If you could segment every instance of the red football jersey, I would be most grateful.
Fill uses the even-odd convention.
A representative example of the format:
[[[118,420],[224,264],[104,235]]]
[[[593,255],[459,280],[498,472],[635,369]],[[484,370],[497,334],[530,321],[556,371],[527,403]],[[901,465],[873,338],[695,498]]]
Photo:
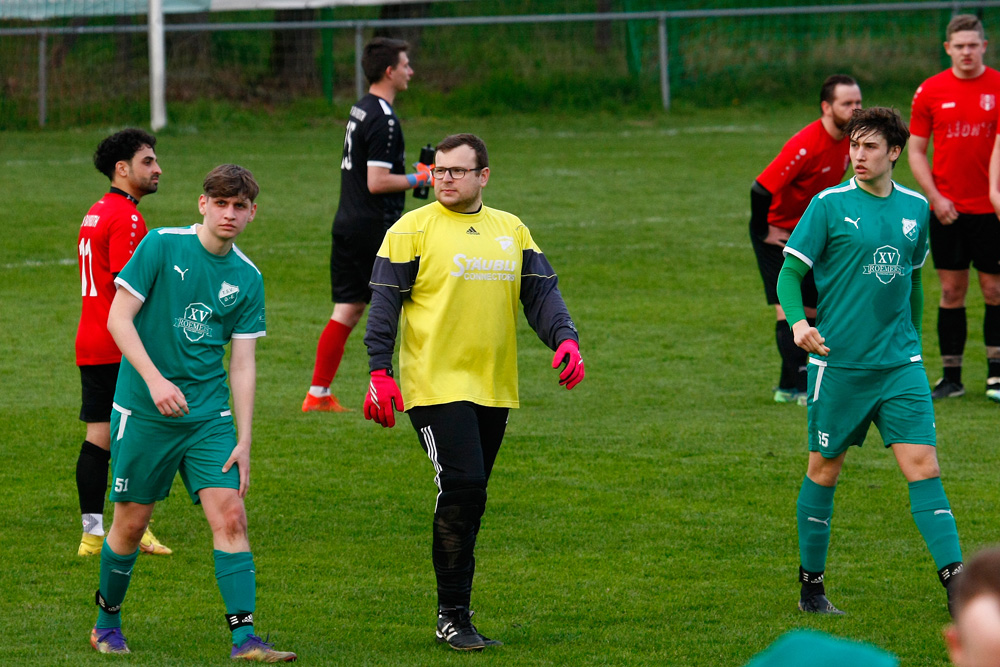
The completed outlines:
[[[788,229],[794,228],[813,197],[824,189],[837,185],[841,182],[849,164],[849,141],[846,137],[838,141],[831,137],[822,124],[821,120],[816,120],[794,135],[784,146],[781,151],[756,180],[773,195],[768,217],[768,224]]]
[[[123,268],[148,230],[134,203],[128,197],[115,193],[108,193],[91,207],[81,224],[77,246],[81,281],[82,311],[76,338],[76,361],[78,366],[119,363],[122,356],[107,328],[109,310],[116,291],[113,275]]]
[[[960,79],[949,69],[929,78],[917,89],[912,102],[910,130],[914,136],[926,138],[933,136],[932,176],[939,191],[953,202],[960,213],[975,214],[993,213],[988,194],[988,174],[990,157],[996,133],[997,115],[997,100],[1000,95],[1000,72],[988,67],[983,74],[973,79]]]

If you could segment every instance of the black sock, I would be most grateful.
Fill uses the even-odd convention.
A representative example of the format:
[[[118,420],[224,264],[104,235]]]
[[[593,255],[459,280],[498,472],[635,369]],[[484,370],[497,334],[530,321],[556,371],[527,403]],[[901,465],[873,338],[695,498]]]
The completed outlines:
[[[110,457],[110,452],[103,449],[88,441],[84,441],[77,461],[76,476],[81,514],[103,514],[104,505],[108,487],[108,477]]]
[[[778,320],[776,324],[776,341],[778,350],[782,359],[781,374],[778,387],[782,389],[793,389],[804,392],[806,390],[805,375],[806,353],[795,344],[793,334],[786,320]]]
[[[962,364],[965,344],[967,337],[966,308],[947,308],[939,307],[938,326],[939,344],[943,367],[944,379],[961,384]]]
[[[987,349],[988,375],[989,378],[1000,377],[1000,305],[994,306],[986,305],[983,328],[984,342]]]
[[[964,571],[964,566],[962,562],[958,561],[945,566],[938,571],[939,580],[941,581],[942,585],[948,588],[961,577],[958,576]]]
[[[824,580],[825,576],[824,572],[809,572],[805,570],[800,566],[799,573],[799,580],[801,584],[801,598],[804,599],[817,595],[825,595],[825,591]]]

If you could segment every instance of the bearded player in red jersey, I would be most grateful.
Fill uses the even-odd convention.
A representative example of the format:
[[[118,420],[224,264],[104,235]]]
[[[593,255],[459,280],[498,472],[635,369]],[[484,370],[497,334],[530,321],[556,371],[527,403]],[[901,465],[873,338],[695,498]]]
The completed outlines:
[[[967,333],[965,298],[968,290],[970,263],[977,271],[985,303],[983,332],[988,364],[986,395],[1000,403],[1000,223],[989,199],[989,162],[996,132],[998,99],[1000,95],[1000,72],[983,64],[987,44],[982,24],[976,16],[967,14],[954,16],[947,26],[944,47],[952,62],[952,67],[926,80],[913,95],[908,158],[911,170],[931,203],[930,240],[932,257],[941,285],[938,319],[939,344],[944,373],[931,392],[934,399],[963,396],[965,390],[962,381],[963,356]],[[928,143],[933,134],[933,168],[927,155]]]
[[[77,461],[76,476],[84,533],[77,553],[82,556],[99,555],[104,541],[103,509],[107,492],[110,455],[110,419],[119,366],[122,355],[107,329],[109,310],[116,291],[114,279],[130,258],[147,231],[144,220],[136,207],[144,195],[156,192],[161,171],[154,149],[156,138],[140,129],[126,129],[108,137],[100,143],[94,155],[94,166],[111,181],[110,191],[91,207],[81,224],[77,246],[81,280],[82,312],[76,338],[76,362],[80,369],[82,386],[82,406],[79,419],[86,423],[86,436]],[[139,546],[144,553],[169,555],[172,551],[162,544],[147,530]]]
[[[788,140],[778,155],[756,179],[751,190],[750,235],[764,285],[767,303],[776,307],[776,342],[782,361],[779,382],[774,394],[774,402],[806,404],[806,354],[796,345],[776,292],[778,274],[784,261],[783,247],[813,197],[821,191],[840,183],[849,163],[849,142],[842,132],[855,109],[861,108],[862,98],[860,88],[854,79],[845,75],[832,75],[823,82],[820,97],[822,117],[808,125]],[[802,282],[803,300],[809,322],[815,321],[817,296],[811,271]]]

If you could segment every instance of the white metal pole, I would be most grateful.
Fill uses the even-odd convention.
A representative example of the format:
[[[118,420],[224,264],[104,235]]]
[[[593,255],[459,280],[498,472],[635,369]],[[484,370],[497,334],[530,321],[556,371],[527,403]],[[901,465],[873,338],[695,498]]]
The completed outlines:
[[[658,19],[659,64],[661,95],[664,110],[669,111],[671,106],[669,72],[669,65],[668,36],[665,16]]]
[[[150,77],[150,97],[151,127],[153,131],[158,131],[167,125],[165,88],[166,80],[165,46],[163,0],[148,0],[148,37]]]
[[[39,35],[38,88],[38,123],[40,127],[44,127],[47,119],[47,31],[42,29]]]
[[[356,99],[360,99],[365,94],[364,83],[364,75],[362,67],[362,58],[364,45],[363,36],[363,29],[361,25],[355,27],[355,77]]]

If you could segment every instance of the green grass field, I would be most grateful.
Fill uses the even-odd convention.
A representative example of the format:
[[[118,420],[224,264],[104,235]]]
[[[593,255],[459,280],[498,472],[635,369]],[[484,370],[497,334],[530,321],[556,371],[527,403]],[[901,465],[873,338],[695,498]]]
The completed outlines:
[[[797,611],[795,501],[805,468],[806,410],[770,402],[778,372],[771,309],[766,306],[746,230],[749,184],[793,132],[816,116],[811,105],[764,114],[705,112],[624,120],[617,117],[562,118],[525,116],[468,120],[405,118],[410,152],[455,130],[483,135],[493,154],[487,204],[519,214],[560,274],[562,290],[580,331],[588,379],[571,393],[558,387],[548,352],[522,320],[519,334],[522,409],[514,412],[490,487],[490,501],[479,542],[474,604],[480,630],[507,643],[501,650],[462,656],[433,642],[435,593],[429,554],[434,475],[405,416],[394,430],[383,430],[361,417],[368,362],[359,330],[351,339],[334,391],[358,411],[342,415],[300,413],[319,332],[330,312],[327,261],[343,133],[340,116],[285,130],[274,122],[210,130],[176,127],[160,135],[161,191],[141,203],[150,227],[196,223],[201,178],[214,165],[232,160],[252,169],[262,185],[258,216],[239,243],[266,277],[269,335],[258,344],[259,375],[251,488],[247,502],[258,580],[258,628],[311,665],[741,665],[788,629],[807,626],[876,644],[899,655],[904,665],[946,665],[941,629],[948,621],[944,592],[909,512],[905,481],[874,430],[864,448],[850,454],[839,487],[828,571],[829,595],[849,616],[834,619],[806,617]],[[156,509],[154,529],[175,555],[140,558],[122,616],[132,657],[97,656],[88,645],[99,561],[75,556],[80,533],[73,468],[83,435],[73,345],[79,305],[75,242],[80,217],[108,185],[89,163],[94,148],[110,127],[84,130],[0,134],[0,203],[4,241],[0,246],[0,328],[0,504],[5,520],[0,536],[0,651],[6,664],[133,665],[228,664],[227,634],[212,568],[211,537],[203,517],[180,487]],[[972,288],[965,381],[970,395],[938,406],[939,455],[966,554],[997,541],[997,407],[983,398],[982,297]],[[937,379],[936,278],[928,266],[924,340],[930,378]],[[903,158],[896,178],[914,186]]]

